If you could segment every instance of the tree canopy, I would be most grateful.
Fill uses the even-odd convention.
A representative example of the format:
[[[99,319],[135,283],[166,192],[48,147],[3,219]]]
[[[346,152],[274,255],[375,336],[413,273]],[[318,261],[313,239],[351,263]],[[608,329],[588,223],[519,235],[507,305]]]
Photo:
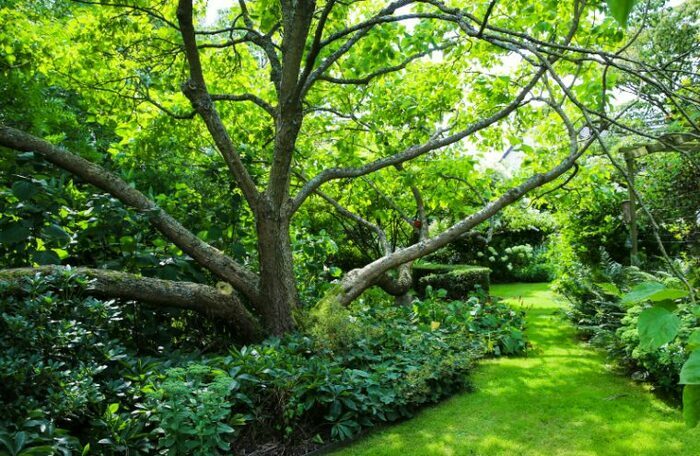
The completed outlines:
[[[655,1],[630,9],[634,2],[571,1],[460,2],[398,0],[393,2],[285,1],[237,1],[213,16],[207,2],[121,1],[14,1],[0,12],[5,29],[0,38],[3,101],[0,113],[3,171],[13,181],[5,202],[22,205],[23,212],[3,216],[3,245],[11,276],[21,276],[42,265],[70,262],[94,278],[95,293],[195,309],[227,319],[245,340],[292,330],[300,291],[314,279],[303,256],[309,254],[309,238],[321,235],[315,220],[337,216],[346,220],[348,238],[361,252],[352,270],[333,270],[323,280],[338,279],[325,298],[344,306],[375,284],[398,296],[407,291],[412,262],[471,232],[505,208],[540,187],[555,188],[568,172],[577,173],[577,161],[591,150],[615,160],[615,133],[680,154],[698,134],[697,43],[661,32],[661,28],[690,27],[698,7],[684,4],[673,23],[662,16],[663,6]],[[52,185],[75,186],[71,202],[48,199]],[[500,155],[520,164],[504,174],[492,170]],[[109,240],[100,247],[81,247],[80,240],[91,236]],[[87,183],[104,192],[87,196],[78,193]],[[41,160],[68,172],[56,176]],[[632,92],[638,98],[625,104],[623,94]],[[187,265],[167,273],[163,270],[174,263]],[[76,259],[80,247],[92,252]],[[326,241],[320,250],[338,248]]]

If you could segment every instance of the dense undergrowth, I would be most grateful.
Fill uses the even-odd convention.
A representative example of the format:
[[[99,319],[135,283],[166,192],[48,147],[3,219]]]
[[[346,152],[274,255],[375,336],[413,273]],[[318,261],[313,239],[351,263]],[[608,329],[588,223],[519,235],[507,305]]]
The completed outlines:
[[[558,280],[557,290],[569,299],[571,305],[567,314],[582,336],[596,346],[601,347],[619,366],[636,380],[650,382],[659,393],[676,400],[680,399],[683,385],[679,385],[679,374],[690,353],[688,342],[691,335],[700,322],[688,297],[668,302],[679,321],[677,336],[660,347],[648,347],[640,341],[639,316],[644,310],[652,307],[651,303],[642,301],[634,304],[625,303],[617,290],[628,291],[640,283],[658,283],[682,287],[678,280],[668,273],[658,271],[654,274],[642,271],[635,267],[625,267],[613,261],[603,252],[604,262],[598,267],[592,268],[581,265]],[[691,275],[692,269],[685,272]]]
[[[158,454],[215,454],[232,451],[238,455],[254,448],[272,453],[301,451],[334,440],[344,439],[378,423],[394,421],[409,416],[418,408],[469,387],[467,378],[477,357],[521,353],[528,347],[523,334],[524,316],[506,305],[483,297],[445,303],[440,292],[433,292],[410,308],[396,306],[379,294],[357,302],[345,316],[356,329],[350,338],[327,326],[324,331],[307,330],[251,346],[193,350],[190,341],[178,328],[189,324],[183,315],[160,321],[162,332],[146,333],[142,329],[149,317],[148,309],[92,298],[81,291],[90,284],[67,269],[53,276],[32,278],[18,285],[0,284],[0,381],[3,385],[0,395],[4,407],[0,438],[0,454]],[[198,336],[189,326],[189,337]]]

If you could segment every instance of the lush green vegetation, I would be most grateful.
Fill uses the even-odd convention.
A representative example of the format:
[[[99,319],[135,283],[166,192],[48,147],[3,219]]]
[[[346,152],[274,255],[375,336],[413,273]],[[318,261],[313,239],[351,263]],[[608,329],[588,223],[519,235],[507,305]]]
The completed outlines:
[[[480,409],[435,422],[446,429],[469,422],[481,435],[434,449],[447,452],[537,452],[546,429],[534,430],[517,411],[534,412],[543,423],[564,422],[565,400],[582,416],[579,428],[553,434],[580,442],[583,453],[624,451],[606,435],[638,425],[645,451],[654,453],[661,439],[683,446],[700,421],[700,243],[700,2],[630,0],[388,0],[384,1],[292,0],[6,0],[0,3],[0,436],[0,454],[300,454],[395,421],[410,430],[419,409],[470,389],[475,370],[501,397],[459,396]],[[512,287],[512,293],[530,293],[532,328],[526,327],[522,310],[490,296],[491,284],[549,282],[568,302],[559,321],[544,314],[560,307],[540,285]],[[680,416],[625,378],[642,382],[682,410],[688,431],[679,426]],[[627,394],[649,414],[628,425],[628,412],[618,394]],[[575,334],[601,350],[620,377],[601,373],[603,356],[573,342]],[[562,393],[553,409],[534,410],[538,396],[549,397],[557,387]],[[490,433],[488,415],[515,423]],[[593,430],[592,422],[608,413],[616,421]],[[609,387],[611,400],[597,403],[594,397]],[[487,376],[510,366],[499,384]],[[590,371],[570,369],[579,357]]]
[[[434,295],[414,302],[413,309],[393,306],[391,301],[376,295],[344,312],[348,319],[327,320],[309,337],[300,333],[241,348],[232,347],[223,355],[188,351],[187,337],[197,337],[192,331],[177,330],[173,320],[169,341],[162,332],[150,333],[141,330],[142,324],[155,316],[125,314],[112,303],[98,300],[82,293],[88,282],[70,270],[25,280],[19,285],[2,283],[0,379],[5,386],[0,394],[4,406],[2,439],[4,451],[66,449],[78,453],[88,446],[100,454],[165,450],[170,454],[212,454],[222,450],[242,451],[263,441],[280,448],[313,446],[327,441],[347,438],[376,424],[408,417],[419,407],[466,389],[474,361],[484,356],[524,353],[526,346],[523,315],[500,303],[474,297],[466,301],[446,302]],[[16,286],[24,287],[22,298],[16,298]]]
[[[394,455],[398,454],[439,455],[477,454],[482,455],[521,454],[602,455],[636,454],[641,455],[679,455],[697,454],[700,450],[700,443],[695,432],[689,432],[684,428],[679,411],[651,395],[647,389],[616,374],[600,353],[576,341],[574,330],[561,324],[561,311],[566,309],[566,303],[555,297],[546,284],[493,285],[493,293],[504,297],[516,308],[527,308],[528,329],[533,347],[525,358],[502,358],[481,362],[473,377],[475,392],[454,397],[437,406],[428,408],[409,421],[374,432],[359,442],[332,454],[345,455]]]
[[[458,299],[474,292],[482,292],[488,294],[490,285],[490,268],[468,265],[450,264],[422,263],[413,265],[413,270],[415,289],[418,294],[424,295],[428,286],[433,290],[443,289],[447,291],[446,296],[452,299]]]

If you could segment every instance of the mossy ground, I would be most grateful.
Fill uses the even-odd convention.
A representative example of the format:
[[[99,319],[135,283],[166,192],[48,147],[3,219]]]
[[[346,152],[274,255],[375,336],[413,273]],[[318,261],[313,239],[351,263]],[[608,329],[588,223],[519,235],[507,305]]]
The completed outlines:
[[[700,455],[700,428],[689,430],[683,424],[680,411],[670,407],[650,393],[647,388],[613,372],[602,354],[576,340],[574,329],[563,320],[557,311],[564,305],[549,289],[547,284],[512,284],[492,286],[492,294],[506,298],[516,307],[523,305],[528,309],[528,333],[534,347],[528,358],[503,358],[483,361],[474,374],[476,392],[462,394],[421,412],[413,419],[380,430],[333,454],[337,456],[364,455],[532,455]]]

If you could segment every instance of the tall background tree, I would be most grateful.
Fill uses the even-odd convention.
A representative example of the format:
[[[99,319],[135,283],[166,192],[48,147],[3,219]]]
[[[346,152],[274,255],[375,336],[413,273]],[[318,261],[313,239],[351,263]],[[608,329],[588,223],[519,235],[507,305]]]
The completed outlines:
[[[641,84],[656,89],[650,111],[671,105],[682,122],[674,138],[659,132],[643,133],[669,150],[697,136],[697,96],[684,82],[669,76],[681,70],[664,62],[646,62],[628,48],[648,27],[648,13],[660,7],[652,2],[636,8],[627,35],[607,13],[605,3],[593,1],[442,2],[401,0],[392,2],[239,1],[210,21],[205,2],[128,1],[122,2],[77,0],[73,2],[15,2],[1,14],[11,29],[2,34],[4,90],[0,135],[8,184],[7,203],[31,210],[48,190],[41,158],[77,178],[70,185],[91,184],[112,197],[104,213],[128,208],[137,215],[120,217],[132,225],[112,245],[113,253],[133,261],[103,259],[99,248],[92,260],[83,257],[81,271],[93,278],[93,293],[163,305],[191,308],[225,319],[245,340],[294,328],[293,310],[299,305],[299,285],[310,278],[295,276],[294,247],[306,233],[299,213],[312,197],[322,199],[345,217],[365,226],[382,246],[370,263],[344,273],[327,297],[337,304],[346,305],[376,283],[391,288],[413,261],[453,242],[528,193],[560,178],[593,146],[607,154],[609,146],[603,133],[613,127],[625,128],[629,109],[614,102],[618,84]],[[45,198],[31,223],[16,214],[3,217],[3,242],[9,266],[32,266],[5,270],[4,277],[21,277],[48,263],[76,263],[70,253],[87,227],[96,228],[89,208],[102,207],[94,201],[69,201],[61,210],[81,212],[71,229],[42,217],[55,202]],[[490,154],[516,149],[522,156],[522,167],[473,209],[461,214],[451,195],[426,193],[448,166],[464,183],[479,188]],[[401,242],[387,243],[385,229],[362,213],[367,192],[387,195],[387,211],[400,212],[409,202],[393,203],[400,189],[412,196],[413,212],[402,216],[416,230]],[[448,212],[446,229],[429,232],[425,207],[439,207]],[[190,271],[159,274],[175,261],[189,266]],[[143,258],[128,253],[143,252],[146,245],[151,255]],[[144,234],[146,223],[158,233]]]

